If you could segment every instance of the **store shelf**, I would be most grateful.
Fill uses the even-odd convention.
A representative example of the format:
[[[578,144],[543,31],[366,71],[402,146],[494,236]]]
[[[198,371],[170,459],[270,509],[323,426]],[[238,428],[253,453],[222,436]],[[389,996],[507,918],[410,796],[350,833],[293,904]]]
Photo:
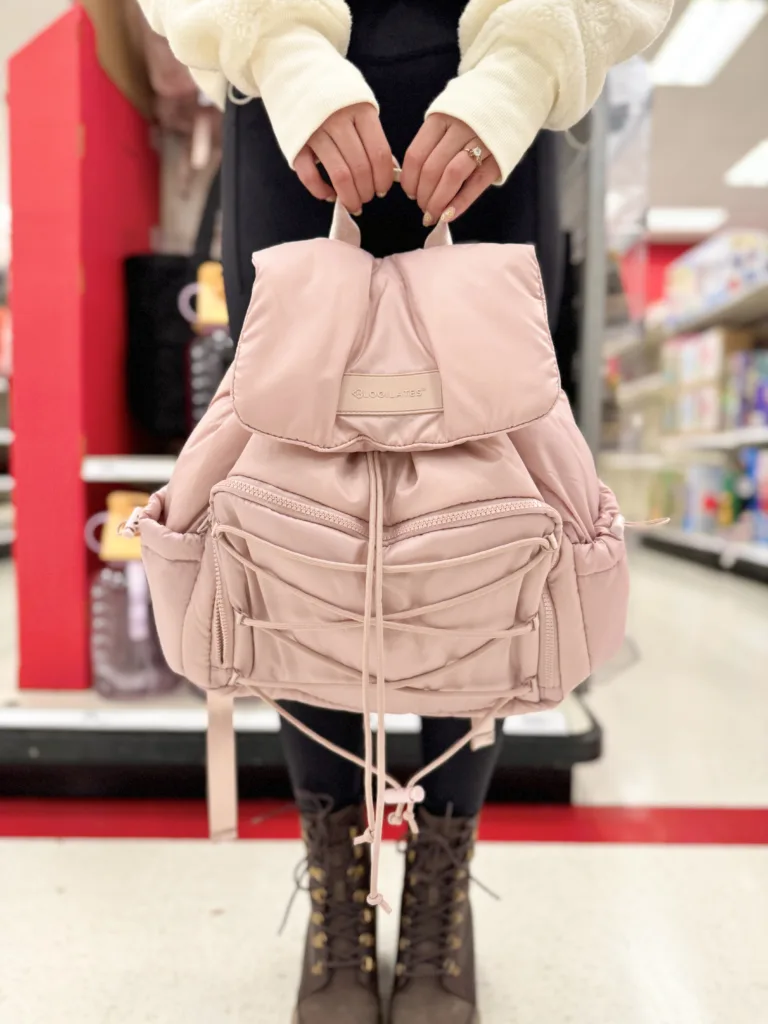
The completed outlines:
[[[13,432],[10,428],[0,427],[0,447],[5,446],[10,446],[13,442]]]
[[[665,390],[665,381],[662,373],[653,373],[634,380],[620,383],[617,388],[616,399],[618,406],[627,405],[650,398],[660,396]]]
[[[4,494],[8,494],[12,492],[14,486],[14,482],[11,476],[4,474],[0,474],[0,495]]]
[[[666,527],[662,529],[643,532],[642,536],[644,544],[655,549],[690,555],[726,570],[733,570],[768,581],[768,544],[732,542],[725,538]]]
[[[635,324],[628,324],[624,327],[617,329],[607,329],[603,348],[603,355],[604,359],[618,358],[643,345],[645,338],[642,327]]]
[[[81,470],[81,479],[86,482],[125,483],[167,483],[175,465],[175,456],[143,456],[127,455],[125,456],[88,456],[83,459]]]
[[[616,471],[645,472],[653,472],[662,469],[667,462],[662,454],[658,453],[641,452],[637,453],[612,451],[600,452],[599,461],[601,469],[606,469]]]
[[[768,281],[744,292],[717,306],[704,310],[697,314],[667,325],[665,332],[667,337],[690,333],[697,333],[714,326],[744,327],[768,318]]]
[[[743,447],[768,445],[768,426],[754,426],[703,435],[674,437],[665,439],[662,443],[662,447],[665,453],[673,454],[688,451],[731,451]]]
[[[164,698],[130,703],[108,702],[90,690],[84,691],[21,691],[0,693],[0,768],[14,766],[14,771],[0,772],[0,793],[8,794],[17,785],[30,785],[36,794],[62,790],[68,772],[80,787],[114,786],[124,793],[152,784],[155,792],[190,777],[198,790],[202,786],[205,757],[206,710],[200,697],[186,689]],[[542,781],[557,775],[560,796],[567,799],[571,768],[576,764],[599,758],[602,745],[602,731],[579,695],[575,693],[556,709],[506,719],[499,768],[502,776],[526,778],[534,791]],[[277,713],[255,701],[240,701],[234,718],[238,736],[238,762],[263,786],[277,781],[288,792]],[[419,719],[415,715],[387,716],[389,762],[396,773],[411,770],[420,763]]]

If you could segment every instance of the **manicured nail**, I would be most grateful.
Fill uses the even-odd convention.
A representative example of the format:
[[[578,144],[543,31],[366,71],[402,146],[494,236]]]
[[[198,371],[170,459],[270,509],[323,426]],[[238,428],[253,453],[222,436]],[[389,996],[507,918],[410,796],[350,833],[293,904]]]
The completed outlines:
[[[381,199],[385,198],[387,193],[385,192],[377,192],[377,197]]]
[[[448,207],[442,214],[440,218],[440,222],[448,222],[452,220],[455,216],[456,211],[454,207]]]
[[[362,216],[363,210],[361,209],[357,211],[353,211],[353,216],[358,217]]]
[[[415,196],[406,193],[408,199],[412,201],[415,201]]]
[[[328,196],[330,197],[326,197],[325,201],[331,203],[335,203],[336,201],[336,196]]]
[[[423,221],[423,227],[429,227],[433,224],[434,220],[431,214],[428,212],[424,214]]]

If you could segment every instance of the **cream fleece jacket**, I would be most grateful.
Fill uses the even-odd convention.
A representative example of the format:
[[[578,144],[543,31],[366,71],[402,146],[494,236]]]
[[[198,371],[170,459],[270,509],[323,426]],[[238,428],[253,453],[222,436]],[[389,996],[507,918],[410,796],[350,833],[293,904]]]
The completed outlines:
[[[600,94],[609,68],[646,48],[666,26],[674,0],[469,0],[460,20],[459,39],[462,57],[459,72],[426,112],[452,115],[467,123],[495,156],[505,180],[542,127],[561,131],[572,126],[587,112]],[[377,102],[360,72],[345,58],[351,34],[351,14],[344,0],[139,0],[152,27],[167,38],[176,56],[189,67],[201,89],[223,107],[227,80],[244,94],[262,97],[281,147],[290,165],[314,131],[335,111],[358,102]]]

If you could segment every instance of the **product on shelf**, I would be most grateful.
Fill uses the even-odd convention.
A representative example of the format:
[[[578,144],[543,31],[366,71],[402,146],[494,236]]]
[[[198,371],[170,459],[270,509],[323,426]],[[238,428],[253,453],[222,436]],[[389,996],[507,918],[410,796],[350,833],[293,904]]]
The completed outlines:
[[[714,433],[729,425],[729,421],[738,418],[738,414],[733,412],[741,386],[737,384],[731,386],[734,368],[742,370],[751,365],[755,352],[751,350],[756,338],[751,332],[715,327],[697,334],[686,335],[671,340],[662,346],[662,367],[667,393],[664,415],[664,432],[670,434]]]
[[[670,264],[666,271],[665,284],[666,301],[672,322],[681,320],[725,303],[740,293],[768,280],[768,233],[760,231],[731,231],[721,233],[684,253]]]
[[[139,539],[126,539],[118,531],[135,506],[145,504],[149,499],[148,495],[130,492],[113,492],[107,499],[107,514],[94,517],[102,526],[99,557],[105,564],[95,577],[91,589],[91,655],[94,688],[105,697],[121,699],[139,698],[164,693],[176,687],[180,678],[168,668],[160,648],[141,556]]]
[[[728,429],[750,426],[768,426],[768,350],[762,349],[753,351],[733,353],[728,359],[728,369],[724,391],[724,426]]]

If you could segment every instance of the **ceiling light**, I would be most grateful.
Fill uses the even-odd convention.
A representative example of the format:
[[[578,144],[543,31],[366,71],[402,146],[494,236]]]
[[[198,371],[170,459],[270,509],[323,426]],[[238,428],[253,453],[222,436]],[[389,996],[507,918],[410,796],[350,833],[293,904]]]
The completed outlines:
[[[727,171],[725,175],[725,183],[731,187],[750,187],[755,188],[768,187],[768,138],[757,145]]]
[[[712,207],[653,207],[648,211],[647,226],[652,235],[675,235],[683,237],[708,235],[722,226],[728,218],[728,211],[722,208]]]
[[[767,0],[691,0],[673,27],[651,63],[651,77],[656,86],[703,86],[712,82],[768,11]]]

